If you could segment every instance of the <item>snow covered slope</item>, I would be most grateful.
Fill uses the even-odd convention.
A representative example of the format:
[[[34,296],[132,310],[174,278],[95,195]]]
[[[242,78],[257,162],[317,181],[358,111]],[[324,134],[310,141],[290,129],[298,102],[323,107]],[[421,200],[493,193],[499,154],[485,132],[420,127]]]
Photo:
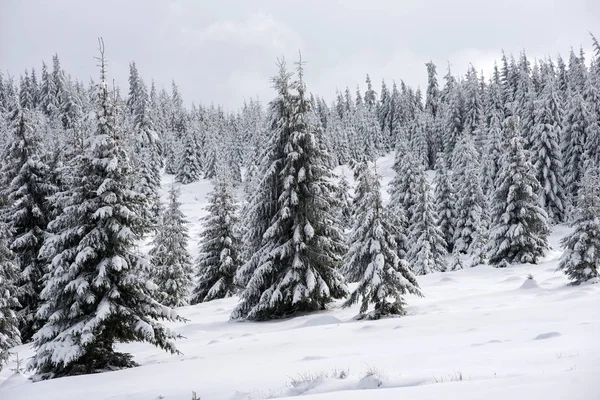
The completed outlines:
[[[353,321],[357,308],[341,310],[335,306],[327,312],[267,323],[233,323],[227,321],[236,298],[177,309],[190,322],[173,324],[172,328],[185,337],[178,342],[181,355],[170,356],[151,346],[139,343],[122,345],[121,350],[132,353],[140,367],[122,371],[32,383],[19,375],[12,375],[13,361],[0,374],[0,400],[191,400],[193,390],[202,400],[283,398],[301,396],[306,399],[433,400],[445,399],[528,400],[600,400],[600,285],[567,286],[567,279],[555,270],[560,253],[558,242],[569,230],[558,226],[551,238],[552,249],[540,265],[521,265],[506,269],[480,267],[456,272],[438,273],[418,278],[425,298],[407,297],[408,315],[400,318],[371,321]],[[191,222],[191,234],[197,236],[206,194],[212,187],[207,181],[182,187],[183,210]],[[378,163],[385,184],[389,181],[391,161],[389,156]],[[27,345],[13,349],[23,360],[33,354]]]

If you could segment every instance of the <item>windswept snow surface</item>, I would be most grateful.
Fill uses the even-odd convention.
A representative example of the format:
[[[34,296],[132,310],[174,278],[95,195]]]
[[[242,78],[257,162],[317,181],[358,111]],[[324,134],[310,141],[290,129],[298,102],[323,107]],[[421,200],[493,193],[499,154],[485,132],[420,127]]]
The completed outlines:
[[[132,353],[141,367],[120,371],[33,383],[21,376],[12,374],[14,360],[0,372],[0,400],[155,400],[191,400],[193,390],[203,400],[235,400],[302,397],[307,399],[382,400],[412,399],[563,400],[600,400],[600,284],[587,284],[576,287],[568,286],[564,275],[555,271],[561,253],[558,242],[570,229],[560,225],[549,240],[552,247],[540,265],[517,265],[504,269],[483,266],[455,272],[436,273],[418,278],[425,298],[407,296],[408,316],[372,321],[354,321],[358,308],[340,309],[338,303],[326,312],[266,323],[228,322],[229,315],[237,300],[233,298],[177,309],[189,322],[169,325],[185,338],[177,342],[182,355],[169,355],[151,346],[139,343],[120,345],[119,350]],[[182,187],[183,210],[190,221],[191,234],[197,237],[210,183],[203,181]],[[390,180],[391,156],[378,161],[385,184]],[[13,349],[22,361],[33,354],[28,345]],[[170,185],[171,177],[165,177],[165,190]],[[527,281],[529,273],[533,276],[536,284]]]

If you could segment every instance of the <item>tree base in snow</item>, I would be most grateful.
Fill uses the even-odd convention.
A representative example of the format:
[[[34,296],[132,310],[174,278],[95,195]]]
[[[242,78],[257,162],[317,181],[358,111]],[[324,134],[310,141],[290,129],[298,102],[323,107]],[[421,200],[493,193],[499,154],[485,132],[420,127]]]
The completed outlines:
[[[400,304],[394,303],[385,303],[385,305],[376,305],[375,309],[367,313],[361,313],[354,319],[359,320],[377,320],[383,318],[391,318],[403,316],[406,312]]]
[[[493,267],[498,268],[506,268],[511,266],[511,264],[508,260],[504,259],[496,263],[491,263]]]
[[[139,366],[133,360],[132,354],[115,352],[111,350],[105,351],[95,351],[85,355],[79,359],[66,365],[60,365],[48,364],[39,370],[33,380],[45,380],[69,376],[73,376],[98,373],[114,371]]]

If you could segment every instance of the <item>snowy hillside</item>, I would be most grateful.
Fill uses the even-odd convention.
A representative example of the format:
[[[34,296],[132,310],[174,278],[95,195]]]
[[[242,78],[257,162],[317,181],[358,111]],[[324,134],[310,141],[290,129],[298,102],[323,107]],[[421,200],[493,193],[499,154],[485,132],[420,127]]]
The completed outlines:
[[[170,325],[175,331],[185,337],[177,342],[181,355],[169,355],[152,346],[137,343],[121,345],[121,349],[132,354],[141,367],[120,371],[32,383],[19,375],[11,375],[15,365],[13,360],[0,374],[0,400],[155,400],[190,400],[194,390],[202,400],[283,398],[298,396],[308,399],[472,399],[503,400],[508,399],[591,400],[600,398],[598,379],[600,372],[600,285],[567,286],[567,277],[555,270],[561,253],[557,244],[569,229],[560,225],[549,238],[552,249],[539,265],[521,265],[505,269],[481,267],[455,272],[436,273],[418,278],[425,298],[406,296],[408,314],[404,317],[365,322],[353,320],[359,306],[343,310],[334,305],[330,311],[281,321],[258,323],[227,321],[237,299],[233,298],[177,309],[189,322]],[[196,240],[211,184],[205,180],[181,187],[183,209],[190,222],[190,233],[194,239],[190,250],[196,255]],[[377,161],[385,189],[392,175],[392,156]],[[33,354],[27,345],[13,349],[23,361]],[[171,176],[163,179],[163,192],[171,185]]]

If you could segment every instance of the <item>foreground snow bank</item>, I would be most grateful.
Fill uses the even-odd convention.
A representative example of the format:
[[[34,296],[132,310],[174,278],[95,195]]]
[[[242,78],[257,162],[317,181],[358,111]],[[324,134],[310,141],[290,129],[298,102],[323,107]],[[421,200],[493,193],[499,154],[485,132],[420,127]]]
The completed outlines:
[[[0,374],[0,400],[155,400],[191,400],[193,390],[204,400],[234,400],[301,397],[309,399],[422,400],[454,399],[519,400],[593,400],[600,399],[600,341],[600,284],[568,287],[566,277],[555,270],[562,253],[557,243],[571,230],[559,225],[550,238],[551,249],[539,265],[516,265],[502,270],[484,266],[455,272],[437,273],[418,278],[425,298],[407,296],[408,316],[376,321],[356,321],[357,307],[343,310],[335,306],[327,312],[267,323],[232,323],[227,320],[238,299],[233,298],[177,309],[190,322],[170,324],[171,328],[186,338],[177,342],[183,355],[169,355],[151,346],[139,343],[122,345],[119,350],[132,353],[140,367],[127,370],[34,383],[11,371],[16,366],[13,361]],[[203,181],[182,187],[182,208],[190,222],[191,237],[197,237],[211,183]],[[384,185],[391,179],[391,157],[377,161]],[[22,361],[33,354],[27,345],[13,349]],[[170,177],[165,177],[165,190],[170,186]],[[194,255],[197,247],[193,240],[190,249]]]
[[[317,399],[428,399],[447,398],[501,400],[510,399],[598,399],[600,394],[597,377],[600,372],[600,346],[597,339],[600,332],[600,285],[567,286],[567,279],[555,270],[557,259],[551,257],[542,264],[499,269],[484,266],[462,271],[433,274],[420,278],[425,298],[408,297],[408,316],[376,321],[354,321],[357,309],[333,309],[324,313],[268,323],[230,323],[227,318],[236,302],[234,298],[178,309],[190,322],[173,324],[173,328],[185,337],[178,344],[183,356],[171,356],[144,344],[121,345],[121,350],[131,352],[142,366],[128,370],[35,383],[11,378],[11,364],[0,375],[0,400],[99,400],[104,399],[121,400],[164,399],[189,400],[193,390],[204,400],[281,398],[300,396]],[[22,360],[32,354],[26,345],[14,349]],[[529,274],[533,275],[537,285],[522,289]]]

